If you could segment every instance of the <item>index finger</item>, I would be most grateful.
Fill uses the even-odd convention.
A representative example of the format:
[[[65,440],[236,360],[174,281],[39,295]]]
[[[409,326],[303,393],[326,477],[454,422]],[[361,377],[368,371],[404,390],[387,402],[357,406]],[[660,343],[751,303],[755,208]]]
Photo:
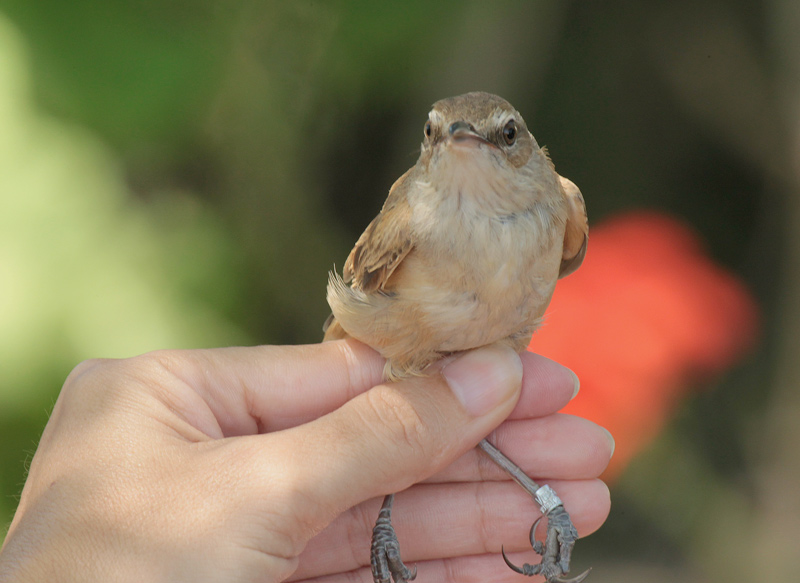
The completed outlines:
[[[523,365],[523,376],[521,397],[508,419],[523,419],[539,417],[543,417],[557,412],[567,405],[571,399],[576,396],[579,388],[579,381],[574,372],[557,362],[540,355],[526,351],[520,354]]]

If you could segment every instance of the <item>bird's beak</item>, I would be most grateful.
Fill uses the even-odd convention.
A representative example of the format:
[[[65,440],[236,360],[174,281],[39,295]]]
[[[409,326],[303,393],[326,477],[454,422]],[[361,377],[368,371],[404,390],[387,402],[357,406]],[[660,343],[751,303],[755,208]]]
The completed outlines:
[[[457,143],[469,143],[466,141],[472,141],[494,147],[496,146],[478,134],[472,125],[465,121],[458,121],[451,124],[448,129],[449,137],[449,141]]]

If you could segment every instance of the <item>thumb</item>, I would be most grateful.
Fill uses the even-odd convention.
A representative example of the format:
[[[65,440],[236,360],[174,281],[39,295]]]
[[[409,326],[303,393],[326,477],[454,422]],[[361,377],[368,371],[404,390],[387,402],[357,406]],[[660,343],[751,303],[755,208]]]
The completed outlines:
[[[344,510],[373,497],[402,490],[444,468],[486,436],[509,415],[519,398],[523,368],[519,356],[509,347],[494,345],[465,353],[447,362],[438,374],[379,385],[353,399],[337,410],[315,421],[286,432],[304,432],[304,436],[293,443],[299,465],[295,485],[305,501],[310,501],[307,518],[320,529]]]

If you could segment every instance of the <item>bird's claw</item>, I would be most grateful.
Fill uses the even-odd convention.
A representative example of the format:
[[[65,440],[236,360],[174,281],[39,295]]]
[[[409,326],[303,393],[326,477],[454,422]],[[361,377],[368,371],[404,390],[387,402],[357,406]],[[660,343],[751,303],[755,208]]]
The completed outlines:
[[[417,574],[416,567],[409,569],[402,561],[400,554],[398,539],[391,523],[391,502],[382,508],[373,530],[370,559],[373,578],[374,583],[406,583],[415,579]]]
[[[505,563],[514,571],[527,576],[543,575],[548,583],[580,583],[589,575],[591,568],[574,578],[564,578],[569,571],[572,549],[578,537],[577,531],[562,503],[548,509],[533,525],[530,532],[530,541],[534,551],[543,557],[541,562],[533,565],[525,563],[520,567],[510,561],[502,548],[502,553]],[[548,520],[546,537],[544,543],[535,539],[535,534],[538,524],[546,516]]]
[[[541,521],[545,516],[543,513],[533,524],[530,530],[529,537],[533,549],[538,555],[543,555],[544,551],[544,544],[536,539],[535,536],[536,531]]]

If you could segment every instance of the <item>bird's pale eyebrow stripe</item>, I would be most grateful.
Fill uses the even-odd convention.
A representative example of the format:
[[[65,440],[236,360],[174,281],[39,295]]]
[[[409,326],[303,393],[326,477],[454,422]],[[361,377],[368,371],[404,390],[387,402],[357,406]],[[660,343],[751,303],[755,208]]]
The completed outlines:
[[[509,119],[513,119],[514,115],[506,110],[499,109],[494,111],[490,117],[492,125],[503,125]]]
[[[441,122],[443,118],[442,117],[441,113],[436,110],[432,110],[429,114],[429,118],[431,122],[436,123]]]

